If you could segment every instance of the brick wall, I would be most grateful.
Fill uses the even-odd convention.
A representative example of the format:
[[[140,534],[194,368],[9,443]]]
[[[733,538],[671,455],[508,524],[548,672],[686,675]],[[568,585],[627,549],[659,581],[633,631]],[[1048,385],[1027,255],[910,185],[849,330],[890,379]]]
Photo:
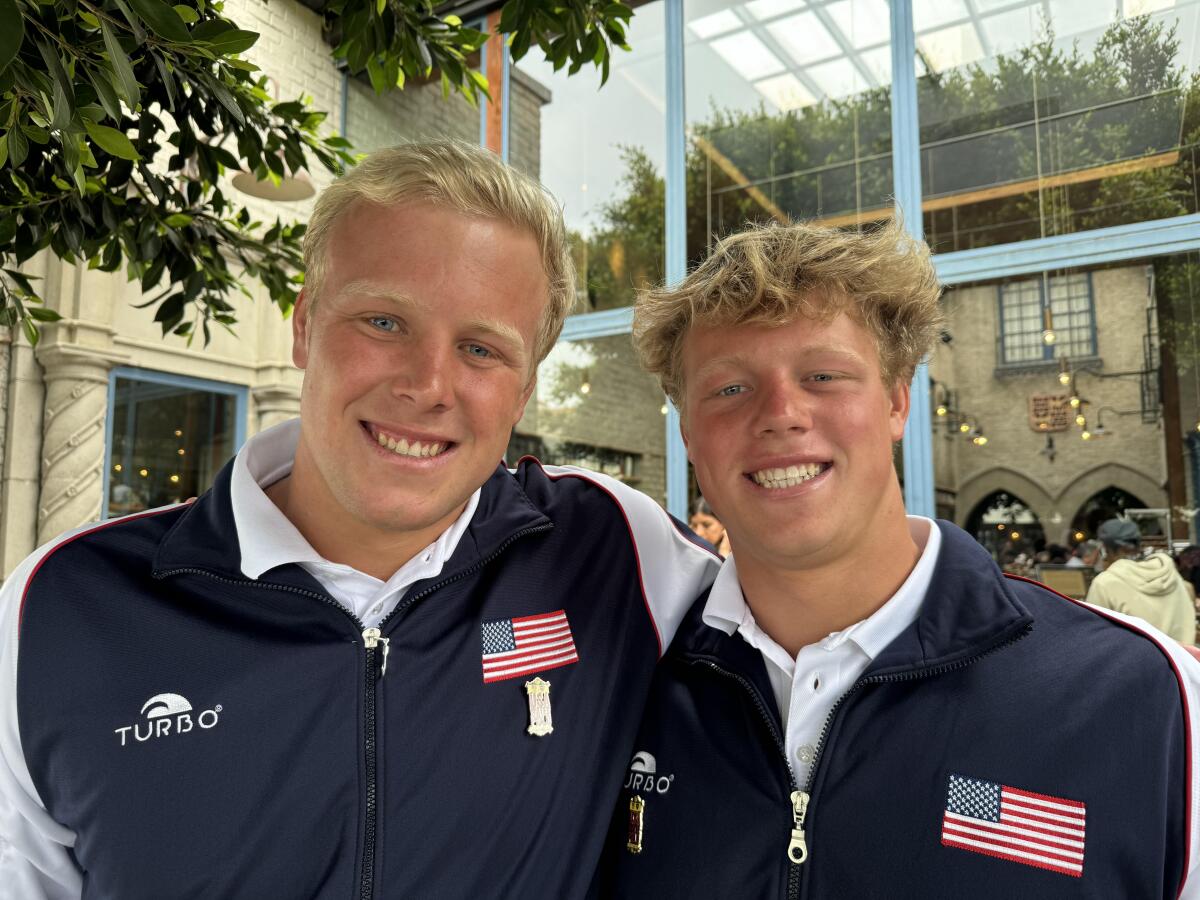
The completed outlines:
[[[960,493],[955,517],[963,523],[980,495],[971,485],[1004,485],[1038,513],[1050,539],[1061,539],[1047,519],[1057,513],[1066,528],[1087,494],[1113,483],[1136,494],[1151,507],[1164,503],[1165,460],[1161,423],[1144,424],[1139,414],[1118,416],[1106,410],[1102,420],[1113,436],[1085,443],[1076,427],[1053,434],[1056,456],[1052,462],[1044,452],[1047,435],[1035,432],[1028,422],[1028,397],[1034,393],[1067,392],[1058,382],[1056,365],[1021,371],[999,369],[998,349],[999,319],[998,287],[995,283],[948,290],[945,301],[954,343],[937,347],[930,373],[956,391],[959,409],[974,415],[990,440],[985,447],[976,447],[957,435],[947,440],[945,429],[935,424],[934,449],[937,488]],[[1147,291],[1145,268],[1139,265],[1095,271],[1092,278],[1099,362],[1097,374],[1143,369],[1142,349]],[[1092,425],[1101,406],[1123,411],[1140,409],[1139,378],[1100,378],[1085,372],[1077,377],[1077,391],[1093,405],[1084,409]]]
[[[639,455],[636,486],[660,503],[665,503],[666,478],[665,463],[665,420],[661,410],[664,400],[656,382],[638,368],[628,334],[558,346],[539,369],[539,382],[525,415],[515,430],[520,434],[590,445]],[[591,389],[586,395],[578,391],[585,379]]]

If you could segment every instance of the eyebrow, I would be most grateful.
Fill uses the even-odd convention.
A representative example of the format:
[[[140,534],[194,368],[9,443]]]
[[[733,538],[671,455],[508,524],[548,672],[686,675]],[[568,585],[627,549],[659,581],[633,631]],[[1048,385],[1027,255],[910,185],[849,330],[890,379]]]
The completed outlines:
[[[355,280],[344,285],[338,293],[348,295],[366,295],[391,302],[403,308],[415,308],[419,306],[418,302],[409,295],[395,288],[381,283],[368,280]],[[477,319],[467,323],[468,330],[485,334],[510,346],[509,350],[524,357],[525,345],[524,338],[515,327],[505,322]]]
[[[700,365],[693,377],[697,380],[702,380],[715,370],[724,366],[741,367],[749,367],[753,364],[754,358],[744,354],[733,354],[714,357],[710,358]],[[859,354],[852,351],[816,346],[805,348],[801,348],[800,353],[805,356],[834,357],[849,363],[861,364],[865,361]]]

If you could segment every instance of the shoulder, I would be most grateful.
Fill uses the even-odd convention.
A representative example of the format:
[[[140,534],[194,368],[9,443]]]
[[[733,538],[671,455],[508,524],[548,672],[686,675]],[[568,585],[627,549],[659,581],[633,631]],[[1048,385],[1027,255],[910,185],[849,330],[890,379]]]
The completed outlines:
[[[93,522],[67,532],[41,546],[20,563],[0,587],[0,605],[6,613],[15,604],[17,614],[13,625],[19,626],[21,611],[30,594],[44,583],[65,575],[74,580],[93,578],[133,557],[139,557],[149,560],[162,537],[178,520],[190,504],[174,504],[103,521]]]
[[[1095,673],[1120,670],[1124,682],[1144,679],[1169,682],[1179,688],[1181,698],[1186,704],[1189,692],[1196,692],[1200,699],[1200,664],[1176,641],[1140,618],[1088,602],[1068,598],[1041,584],[1007,575],[1006,581],[1034,617],[1034,632],[1052,641],[1057,649],[1056,656],[1063,665],[1080,665]],[[1092,586],[1102,593],[1107,585],[1098,575]]]

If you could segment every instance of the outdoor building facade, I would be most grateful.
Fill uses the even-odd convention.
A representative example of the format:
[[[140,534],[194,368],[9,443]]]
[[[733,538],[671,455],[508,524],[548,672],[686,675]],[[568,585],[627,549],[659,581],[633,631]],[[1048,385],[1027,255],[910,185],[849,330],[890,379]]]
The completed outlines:
[[[1064,542],[1091,535],[1101,515],[1144,508],[1147,532],[1196,542],[1200,491],[1200,217],[1196,165],[1200,0],[658,0],[638,5],[629,30],[630,53],[617,53],[607,85],[587,69],[569,78],[532,54],[515,64],[491,41],[478,62],[493,84],[493,102],[478,109],[430,84],[378,97],[367,83],[342,76],[330,58],[317,13],[296,0],[229,0],[227,15],[263,36],[248,55],[276,82],[280,98],[305,94],[361,152],[412,138],[446,136],[481,142],[542,181],[563,203],[576,249],[578,310],[539,373],[538,389],[514,435],[509,454],[597,468],[633,484],[682,517],[695,495],[675,412],[635,363],[628,336],[637,289],[682,277],[721,236],[747,223],[811,219],[842,227],[869,227],[902,207],[907,228],[928,238],[947,292],[948,331],[914,384],[913,415],[899,462],[911,511],[945,516],[970,529],[999,556],[1034,539]],[[0,335],[0,578],[41,542],[82,523],[195,496],[248,435],[298,413],[300,374],[290,364],[290,325],[265,298],[237,300],[237,334],[216,333],[208,347],[166,337],[125,279],[41,259],[46,300],[65,317],[34,349],[20,336]],[[305,218],[312,204],[249,201],[260,219]],[[462,11],[496,21],[487,4]]]

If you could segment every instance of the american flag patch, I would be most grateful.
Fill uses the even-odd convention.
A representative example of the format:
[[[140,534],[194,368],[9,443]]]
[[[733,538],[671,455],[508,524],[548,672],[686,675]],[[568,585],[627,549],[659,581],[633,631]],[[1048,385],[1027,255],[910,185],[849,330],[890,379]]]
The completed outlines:
[[[987,781],[951,774],[941,833],[941,844],[1081,878],[1083,869],[1085,840],[1085,803],[1027,791]]]
[[[575,663],[579,659],[565,611],[560,610],[555,612],[509,619],[482,622],[482,662],[484,683],[514,678]]]

